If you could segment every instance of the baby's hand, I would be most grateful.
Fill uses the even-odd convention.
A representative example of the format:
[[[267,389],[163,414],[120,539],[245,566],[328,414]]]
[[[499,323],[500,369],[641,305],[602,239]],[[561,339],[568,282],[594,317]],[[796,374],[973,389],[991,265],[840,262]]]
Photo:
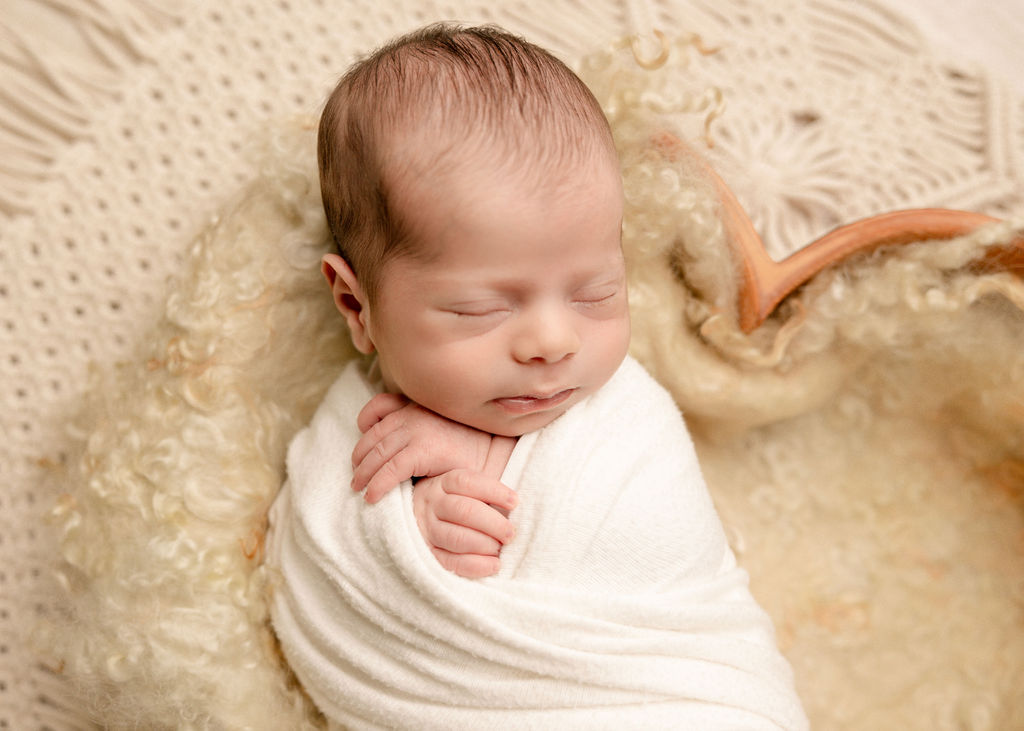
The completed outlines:
[[[456,468],[478,470],[484,469],[492,435],[444,418],[397,394],[379,394],[369,401],[358,416],[358,427],[364,434],[354,448],[352,459],[354,470],[352,486],[355,491],[366,489],[365,500],[370,503],[376,503],[390,490],[406,479],[413,477],[435,477]]]
[[[413,506],[418,526],[436,558],[443,567],[465,578],[479,578],[495,574],[500,566],[498,555],[503,545],[515,535],[514,526],[498,509],[503,509],[506,513],[515,507],[517,500],[516,493],[495,479],[473,470],[457,469],[418,482],[413,491]]]

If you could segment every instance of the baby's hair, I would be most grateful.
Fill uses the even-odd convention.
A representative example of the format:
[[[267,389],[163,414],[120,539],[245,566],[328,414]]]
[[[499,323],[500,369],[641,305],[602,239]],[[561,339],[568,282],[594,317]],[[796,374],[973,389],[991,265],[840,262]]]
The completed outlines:
[[[410,179],[450,171],[471,154],[487,153],[484,164],[524,166],[540,175],[552,165],[568,165],[602,153],[615,155],[609,126],[593,94],[566,65],[544,49],[495,27],[465,27],[436,23],[394,40],[348,70],[329,97],[319,123],[318,150],[321,192],[328,223],[339,253],[353,269],[369,299],[374,302],[384,264],[400,255],[415,254],[403,214],[395,203],[396,188]]]

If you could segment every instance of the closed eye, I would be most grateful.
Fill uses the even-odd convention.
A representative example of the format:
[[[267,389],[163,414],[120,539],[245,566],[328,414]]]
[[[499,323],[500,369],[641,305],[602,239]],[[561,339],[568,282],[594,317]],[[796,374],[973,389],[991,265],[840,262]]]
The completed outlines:
[[[460,305],[447,308],[446,311],[459,317],[476,318],[480,318],[504,313],[508,311],[508,307],[503,305]]]
[[[578,298],[576,301],[584,304],[598,304],[612,299],[616,296],[617,292],[613,292],[608,294],[599,296]]]
[[[614,301],[622,291],[620,287],[615,286],[585,291],[578,293],[574,298],[575,303],[586,306],[597,306]]]

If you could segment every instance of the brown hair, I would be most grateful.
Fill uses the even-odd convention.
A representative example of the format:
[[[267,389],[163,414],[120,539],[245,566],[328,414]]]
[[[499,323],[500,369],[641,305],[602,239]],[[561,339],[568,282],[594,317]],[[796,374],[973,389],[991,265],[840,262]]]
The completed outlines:
[[[584,158],[599,150],[615,153],[608,124],[595,98],[578,77],[563,63],[543,49],[492,26],[466,28],[437,23],[398,38],[350,68],[330,95],[320,120],[318,146],[321,193],[329,226],[339,252],[352,268],[372,302],[375,297],[383,264],[400,255],[414,253],[402,217],[395,207],[395,189],[402,172],[432,173],[452,164],[454,154],[473,144],[508,158],[515,152],[516,163],[566,163]],[[410,156],[409,145],[429,140],[431,149]]]

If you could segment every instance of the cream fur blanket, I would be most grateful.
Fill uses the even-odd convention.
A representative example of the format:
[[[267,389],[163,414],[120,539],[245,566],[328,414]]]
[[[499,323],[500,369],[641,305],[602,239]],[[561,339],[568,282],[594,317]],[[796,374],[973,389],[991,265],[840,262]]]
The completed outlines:
[[[776,648],[771,622],[749,594],[746,573],[737,567],[706,489],[688,433],[670,396],[631,358],[599,392],[544,429],[520,438],[502,480],[520,494],[520,506],[512,514],[518,536],[503,550],[501,573],[485,580],[465,580],[440,568],[417,529],[408,482],[372,507],[349,489],[352,448],[360,436],[354,417],[375,391],[356,362],[349,365],[331,388],[309,427],[296,436],[287,454],[289,481],[274,506],[268,561],[279,572],[271,606],[274,625],[291,666],[318,706],[332,721],[354,727],[477,728],[590,728],[803,729],[807,724],[793,687],[790,668]]]

